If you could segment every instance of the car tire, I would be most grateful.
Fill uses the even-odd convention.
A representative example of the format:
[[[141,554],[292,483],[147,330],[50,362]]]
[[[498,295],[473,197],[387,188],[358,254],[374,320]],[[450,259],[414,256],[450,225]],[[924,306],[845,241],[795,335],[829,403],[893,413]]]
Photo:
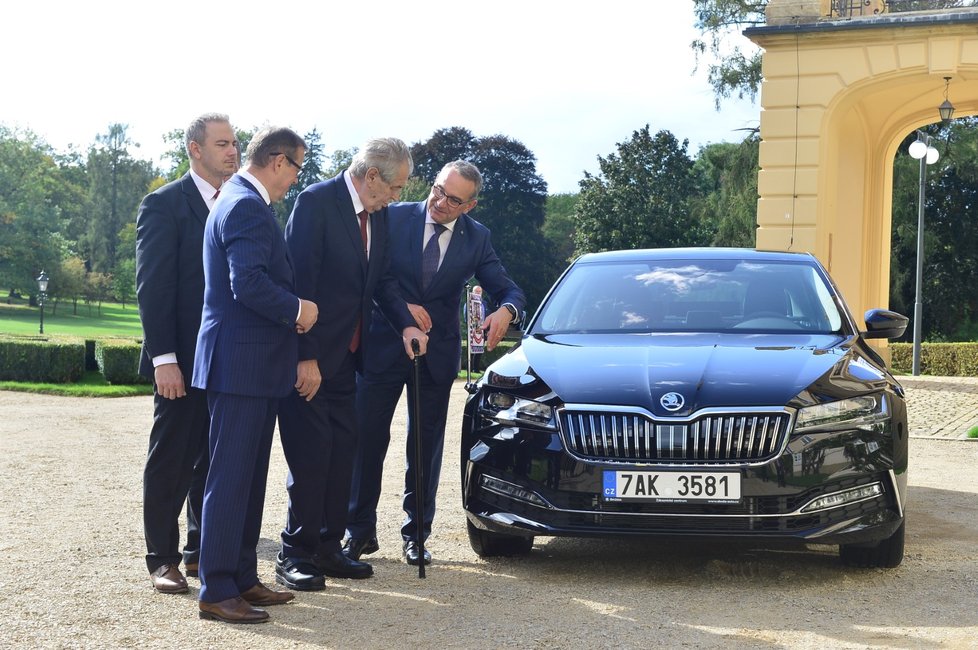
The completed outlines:
[[[530,552],[533,545],[533,536],[516,536],[502,534],[480,529],[467,520],[467,531],[470,544],[474,552],[481,557],[506,556],[524,555]]]
[[[898,529],[889,537],[872,546],[848,545],[840,545],[840,558],[843,564],[847,566],[870,568],[893,568],[900,565],[904,556],[905,540],[905,523],[902,523]]]

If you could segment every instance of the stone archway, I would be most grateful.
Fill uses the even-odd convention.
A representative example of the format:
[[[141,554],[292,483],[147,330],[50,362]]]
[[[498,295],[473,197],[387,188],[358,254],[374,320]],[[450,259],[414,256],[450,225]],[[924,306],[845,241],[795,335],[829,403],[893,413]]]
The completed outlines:
[[[769,0],[768,25],[747,30],[744,34],[764,49],[760,126],[761,134],[757,248],[812,252],[829,268],[858,318],[868,308],[888,305],[893,160],[901,140],[914,129],[939,120],[937,107],[944,99],[945,77],[951,77],[949,91],[956,117],[978,114],[978,8],[876,15],[839,20],[799,14],[817,12],[828,15],[830,0]]]

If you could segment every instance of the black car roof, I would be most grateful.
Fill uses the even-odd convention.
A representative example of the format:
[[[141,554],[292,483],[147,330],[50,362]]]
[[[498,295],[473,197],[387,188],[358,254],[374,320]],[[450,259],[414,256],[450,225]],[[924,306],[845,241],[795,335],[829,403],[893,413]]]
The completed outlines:
[[[609,251],[584,254],[574,263],[583,263],[613,261],[643,261],[661,259],[715,260],[740,259],[763,261],[812,261],[816,259],[808,252],[767,251],[754,249],[742,248],[701,247],[697,248],[674,248],[640,249]]]

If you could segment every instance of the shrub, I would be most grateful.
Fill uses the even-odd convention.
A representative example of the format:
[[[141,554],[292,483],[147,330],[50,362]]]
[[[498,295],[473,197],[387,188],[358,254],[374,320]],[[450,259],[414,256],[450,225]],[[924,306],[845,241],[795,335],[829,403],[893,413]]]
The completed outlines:
[[[978,343],[971,342],[939,343],[923,342],[920,351],[920,372],[924,375],[951,376],[978,376]],[[913,345],[909,343],[890,343],[891,367],[894,372],[908,374],[912,372],[912,363]]]
[[[0,340],[0,380],[58,383],[71,383],[79,381],[83,377],[85,366],[85,348],[84,341],[80,339],[34,336],[20,337],[10,335],[1,335]]]
[[[128,384],[149,383],[149,381],[138,373],[138,367],[141,349],[140,343],[133,339],[107,339],[95,341],[95,356],[99,369],[107,381],[112,384]]]

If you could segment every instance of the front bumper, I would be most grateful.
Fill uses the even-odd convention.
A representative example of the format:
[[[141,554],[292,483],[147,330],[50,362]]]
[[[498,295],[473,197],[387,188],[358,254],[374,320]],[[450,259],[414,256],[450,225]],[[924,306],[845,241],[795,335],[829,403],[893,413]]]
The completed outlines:
[[[607,469],[656,470],[656,465],[610,463],[576,458],[566,452],[559,435],[552,431],[490,425],[463,436],[463,504],[470,521],[479,528],[510,535],[555,536],[655,535],[662,536],[773,538],[828,544],[871,544],[892,535],[902,523],[906,489],[906,439],[887,430],[870,432],[858,430],[792,438],[781,454],[761,466],[702,466],[703,471],[734,470],[741,474],[742,498],[736,503],[666,503],[610,501],[602,499],[603,471]],[[837,504],[811,510],[816,499],[839,494],[854,497]],[[876,495],[859,490],[875,485]],[[467,417],[466,428],[474,423]]]

